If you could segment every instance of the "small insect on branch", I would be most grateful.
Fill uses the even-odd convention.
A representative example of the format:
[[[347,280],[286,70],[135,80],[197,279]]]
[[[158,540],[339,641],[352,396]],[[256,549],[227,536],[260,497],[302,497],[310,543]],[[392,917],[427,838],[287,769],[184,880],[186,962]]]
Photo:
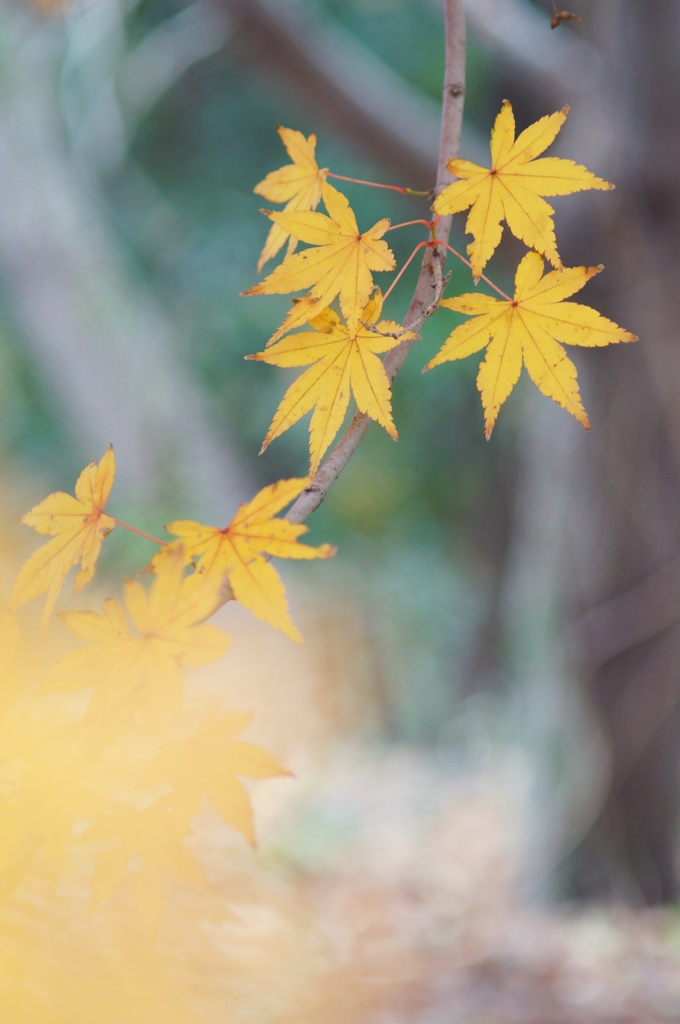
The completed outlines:
[[[551,19],[551,29],[556,29],[562,22],[573,20],[573,21],[582,22],[582,18],[574,13],[566,10],[559,11],[556,6],[554,0],[552,0],[552,5],[554,13]]]

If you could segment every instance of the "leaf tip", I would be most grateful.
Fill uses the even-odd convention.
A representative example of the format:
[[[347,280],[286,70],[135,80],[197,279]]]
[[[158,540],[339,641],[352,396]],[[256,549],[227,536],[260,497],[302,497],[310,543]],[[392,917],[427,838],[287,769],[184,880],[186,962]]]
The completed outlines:
[[[485,428],[484,432],[486,441],[490,440],[494,428],[498,413],[498,407],[494,410],[490,410],[485,419]]]

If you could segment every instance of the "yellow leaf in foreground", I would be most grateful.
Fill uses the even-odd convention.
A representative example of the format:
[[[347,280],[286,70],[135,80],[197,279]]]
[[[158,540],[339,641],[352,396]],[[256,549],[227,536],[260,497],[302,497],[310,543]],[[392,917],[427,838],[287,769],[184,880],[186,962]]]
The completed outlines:
[[[186,830],[194,819],[204,795],[224,821],[244,836],[252,847],[255,843],[252,806],[247,792],[238,776],[261,779],[291,774],[263,748],[235,737],[250,722],[251,714],[242,712],[220,713],[216,711],[208,716],[193,736],[164,745],[148,766],[140,781],[140,786],[157,786],[166,782],[172,782],[172,811],[180,831]]]
[[[300,132],[280,126],[277,130],[291,159],[291,163],[269,174],[254,188],[254,192],[273,202],[285,202],[284,213],[315,210],[320,200],[322,183],[326,180],[327,170],[318,167],[315,157],[316,136],[312,134],[307,138]],[[273,224],[268,235],[256,269],[261,271],[263,265],[276,255],[288,239],[288,254],[294,251],[297,241],[281,225]]]
[[[0,609],[0,717],[4,714],[21,687],[21,680],[16,668],[16,662],[20,639],[19,627],[15,617],[8,609]]]
[[[433,210],[442,215],[456,214],[472,207],[466,223],[466,232],[473,235],[473,242],[466,248],[477,280],[501,239],[504,219],[512,232],[530,248],[542,253],[556,269],[562,266],[557,250],[552,216],[555,210],[541,197],[564,195],[587,189],[607,190],[615,187],[571,160],[556,158],[536,159],[555,139],[568,115],[569,107],[542,118],[527,128],[515,139],[515,123],[511,103],[504,101],[491,134],[491,168],[485,168],[466,160],[451,159],[447,167],[459,180],[446,187],[435,201]]]
[[[485,432],[488,440],[501,406],[518,380],[523,363],[540,391],[568,410],[586,429],[590,426],[579,395],[576,369],[560,343],[589,347],[597,347],[619,342],[630,342],[638,339],[588,306],[562,301],[580,290],[602,267],[579,267],[554,270],[543,276],[544,262],[542,256],[534,252],[526,255],[518,267],[515,280],[515,298],[510,302],[479,294],[466,294],[442,301],[441,305],[474,317],[455,329],[425,369],[453,360],[464,358],[489,346],[477,378],[485,415]]]
[[[47,624],[57,597],[71,568],[80,562],[81,569],[76,576],[74,589],[78,591],[92,578],[103,540],[115,526],[115,520],[103,512],[116,474],[113,448],[109,447],[98,465],[93,461],[80,474],[75,487],[75,497],[62,492],[54,492],[22,517],[21,522],[53,538],[31,556],[23,565],[17,577],[10,601],[12,608],[46,592],[47,598],[41,619],[43,627]]]
[[[270,219],[296,239],[310,244],[311,248],[289,255],[267,278],[241,294],[283,294],[310,289],[309,294],[298,301],[269,342],[275,341],[294,328],[304,324],[339,297],[341,310],[348,321],[357,318],[367,302],[373,288],[372,272],[393,270],[395,266],[394,256],[382,237],[389,226],[389,220],[382,219],[366,232],[360,234],[355,216],[345,196],[325,182],[321,192],[329,216],[316,212],[277,213],[267,212]]]
[[[39,848],[49,860],[50,874],[56,874],[63,868],[69,847],[80,824],[102,812],[107,802],[97,790],[98,775],[103,747],[92,742],[79,730],[73,729],[73,719],[54,714],[54,708],[46,710],[41,701],[33,702],[24,698],[20,707],[0,723],[0,832],[2,836],[0,847],[0,894],[6,894],[19,882]]]
[[[84,833],[82,841],[111,841],[112,848],[97,854],[93,884],[93,901],[96,905],[117,890],[128,874],[132,865],[135,869],[131,874],[135,903],[140,917],[150,933],[156,933],[162,912],[166,886],[165,875],[172,876],[187,884],[206,889],[207,884],[197,863],[177,833],[176,825],[166,799],[162,798],[144,809],[123,810],[99,820]]]
[[[391,388],[384,366],[378,355],[395,347],[405,340],[417,337],[413,332],[404,332],[400,325],[391,321],[377,321],[382,308],[382,296],[377,291],[357,320],[345,325],[333,310],[327,309],[310,321],[314,331],[291,335],[249,358],[284,367],[294,367],[312,364],[288,389],[281,402],[266,436],[261,452],[277,437],[313,408],[310,429],[311,472],[315,473],[323,456],[339,430],[346,413],[351,391],[360,410],[382,425],[392,438],[398,439],[391,411]],[[374,325],[379,334],[364,324]]]
[[[128,580],[125,585],[126,616],[123,607],[113,599],[106,599],[104,615],[87,611],[66,612],[62,617],[70,630],[90,645],[67,653],[59,662],[43,687],[46,692],[66,692],[94,688],[88,711],[125,709],[130,702],[152,721],[158,720],[167,712],[174,712],[181,702],[183,666],[201,666],[219,659],[227,649],[229,639],[220,629],[202,623],[216,609],[220,582],[197,574],[184,578],[185,559],[180,551],[175,551],[163,560],[148,593],[138,580]],[[129,629],[128,616],[136,631]]]
[[[227,576],[237,601],[263,620],[280,629],[297,642],[303,640],[290,618],[284,586],[273,566],[267,561],[265,556],[299,559],[328,558],[336,552],[329,544],[313,547],[300,543],[298,538],[309,530],[304,524],[295,524],[273,516],[300,495],[310,481],[308,477],[277,482],[264,488],[248,503],[240,506],[227,528],[212,527],[188,520],[174,521],[166,526],[167,531],[179,538],[179,545],[186,560],[195,560],[200,573],[217,580],[218,587]],[[175,547],[174,543],[168,546],[171,552]]]

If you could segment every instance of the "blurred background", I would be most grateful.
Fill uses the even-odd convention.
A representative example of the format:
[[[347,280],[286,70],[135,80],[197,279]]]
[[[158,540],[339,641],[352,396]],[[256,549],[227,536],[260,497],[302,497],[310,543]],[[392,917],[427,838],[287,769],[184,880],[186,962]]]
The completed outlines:
[[[678,895],[680,688],[680,453],[678,265],[680,261],[679,7],[671,0],[571,0],[573,18],[552,31],[549,0],[477,0],[468,4],[468,64],[463,157],[486,163],[490,129],[503,97],[513,103],[519,128],[569,103],[572,114],[551,152],[574,159],[616,184],[616,192],[557,199],[557,238],[565,265],[606,265],[582,298],[641,338],[639,345],[575,354],[592,429],[588,432],[522,381],[504,407],[490,443],[484,441],[475,359],[419,374],[456,321],[446,310],[429,321],[393,392],[398,445],[375,426],[311,523],[310,541],[338,544],[336,560],[283,570],[308,647],[295,657],[278,646],[257,665],[244,644],[235,694],[261,707],[265,739],[296,767],[298,793],[281,808],[262,804],[266,902],[287,907],[289,929],[263,960],[263,974],[228,972],[234,1019],[506,1022],[657,1021],[680,1018],[680,931],[674,905]],[[118,462],[115,514],[154,534],[171,518],[227,524],[237,504],[274,479],[306,473],[307,433],[302,423],[255,457],[289,377],[281,370],[242,361],[263,346],[285,312],[287,299],[245,299],[268,228],[252,186],[287,160],[275,128],[281,125],[316,134],[319,165],[354,177],[429,188],[436,163],[443,55],[440,0],[3,0],[0,9],[0,450],[6,558],[27,542],[15,518],[52,489],[70,490],[79,469],[113,442]],[[342,183],[363,227],[386,215],[397,222],[427,215],[424,201]],[[113,582],[144,562],[137,540],[116,536],[102,558]],[[522,248],[507,237],[488,270],[500,287],[509,288]],[[200,947],[206,992],[224,970],[213,919]],[[418,274],[414,263],[389,302],[388,317],[402,317]],[[401,263],[421,237],[417,228],[389,237]],[[222,1020],[225,1004],[205,993],[195,1020]],[[316,904],[326,915],[323,972],[316,972]],[[306,969],[290,992],[279,980],[289,955]],[[469,290],[469,273],[454,265],[449,293]],[[194,1020],[154,1004],[154,1021]],[[269,985],[273,994],[253,1016],[245,1007]],[[187,965],[186,936],[178,924],[172,938]],[[462,216],[454,226],[453,245],[465,246]],[[69,1024],[105,1019],[80,1009]]]

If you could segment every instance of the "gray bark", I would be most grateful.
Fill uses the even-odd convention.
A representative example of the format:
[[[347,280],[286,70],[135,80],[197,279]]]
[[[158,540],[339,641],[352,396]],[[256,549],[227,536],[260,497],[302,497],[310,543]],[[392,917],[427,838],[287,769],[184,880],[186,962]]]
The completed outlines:
[[[543,589],[570,625],[562,635],[554,621],[544,627],[544,647],[528,674],[536,684],[530,688],[556,735],[564,708],[559,682],[579,680],[585,700],[579,725],[565,747],[568,810],[553,837],[552,862],[569,894],[591,897],[615,894],[651,903],[676,899],[679,891],[674,852],[679,821],[680,665],[680,318],[677,273],[680,257],[680,142],[677,40],[680,36],[680,8],[671,0],[605,0],[587,10],[588,36],[599,45],[603,65],[602,86],[573,111],[569,152],[618,186],[607,202],[587,200],[587,219],[572,220],[560,249],[567,264],[604,262],[606,270],[582,299],[641,337],[636,345],[585,354],[578,360],[593,431],[583,436],[563,415],[542,414],[541,436],[528,455],[524,495],[531,493],[516,551],[517,563],[526,569],[528,539],[538,569],[522,603],[527,615]],[[553,508],[553,529],[545,532],[545,508]],[[563,203],[584,204],[576,197]]]

